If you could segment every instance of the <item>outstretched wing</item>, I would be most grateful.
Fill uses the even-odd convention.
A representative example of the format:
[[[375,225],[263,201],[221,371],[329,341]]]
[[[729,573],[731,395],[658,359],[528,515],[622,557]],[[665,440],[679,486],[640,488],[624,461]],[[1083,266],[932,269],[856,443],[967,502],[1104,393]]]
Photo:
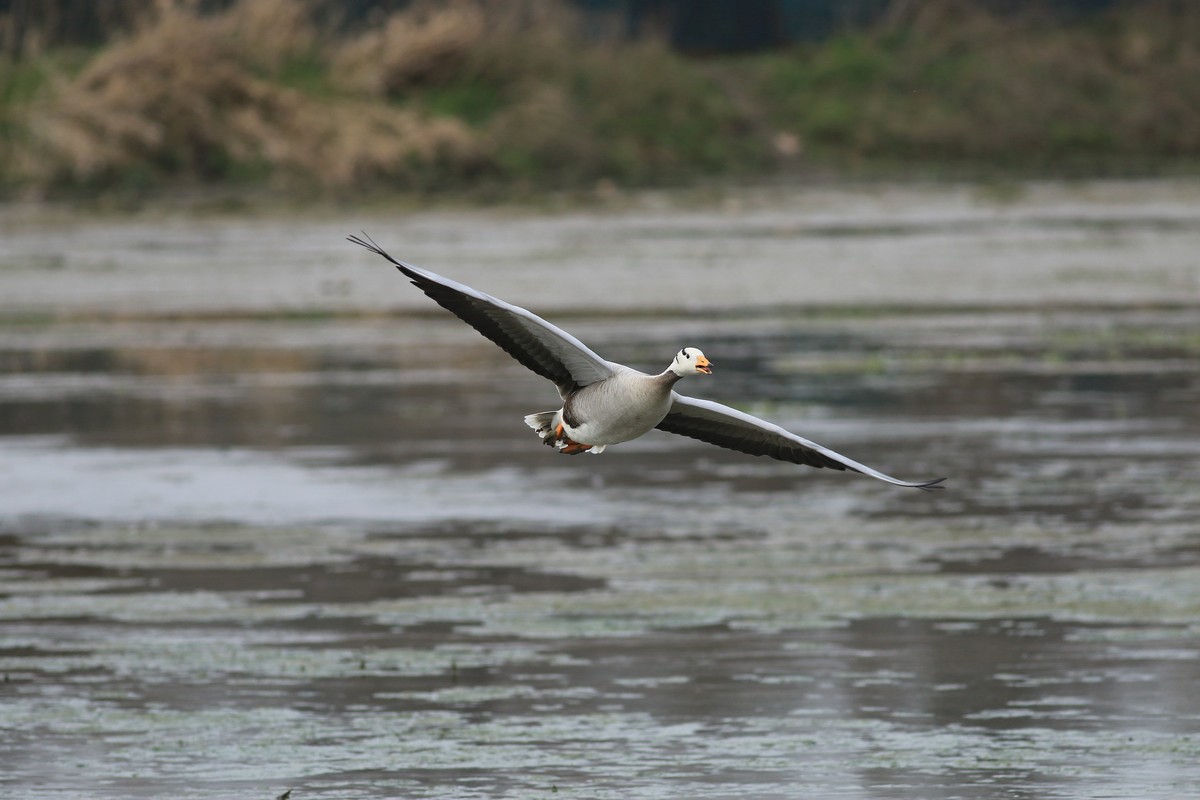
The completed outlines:
[[[393,258],[364,233],[363,238],[349,235],[348,240],[385,258],[437,303],[453,313],[535,373],[555,383],[563,397],[576,388],[602,380],[612,375],[615,368],[572,335],[553,325],[527,310],[503,301],[465,285]]]
[[[944,478],[920,482],[908,482],[891,477],[761,419],[721,404],[673,393],[673,404],[666,417],[657,425],[659,429],[756,456],[764,455],[783,461],[820,468],[855,471],[898,486],[924,489],[939,488]]]

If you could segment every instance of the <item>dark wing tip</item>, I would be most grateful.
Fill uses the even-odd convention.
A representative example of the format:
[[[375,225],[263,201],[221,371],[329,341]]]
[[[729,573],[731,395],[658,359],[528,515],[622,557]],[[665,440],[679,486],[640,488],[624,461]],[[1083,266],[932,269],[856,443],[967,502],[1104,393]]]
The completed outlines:
[[[385,251],[367,235],[364,230],[361,238],[357,235],[351,235],[347,237],[347,240],[364,248],[386,259],[399,268],[403,265]]]
[[[911,484],[913,488],[917,488],[926,491],[942,490],[946,488],[944,485],[940,485],[947,479],[943,477],[924,482]]]

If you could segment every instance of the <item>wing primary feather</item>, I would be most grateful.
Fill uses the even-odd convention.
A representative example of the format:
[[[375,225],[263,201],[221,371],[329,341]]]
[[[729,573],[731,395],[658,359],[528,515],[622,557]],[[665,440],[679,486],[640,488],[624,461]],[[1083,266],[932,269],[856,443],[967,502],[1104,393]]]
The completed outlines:
[[[940,489],[944,478],[927,481],[912,482],[900,480],[851,459],[766,421],[715,402],[686,397],[676,394],[671,410],[657,427],[662,430],[697,439],[712,444],[752,455],[767,456],[778,460],[819,468],[854,471],[898,486],[925,490]]]
[[[361,238],[357,235],[351,235],[347,237],[347,240],[363,247],[383,257],[399,268],[400,262],[393,258],[376,243],[363,230]]]
[[[613,367],[574,337],[528,311],[431,272],[414,267],[393,257],[363,231],[362,236],[350,235],[348,240],[386,259],[429,297],[497,345],[524,366],[540,376],[554,382],[563,396],[581,386],[606,378],[612,373]]]

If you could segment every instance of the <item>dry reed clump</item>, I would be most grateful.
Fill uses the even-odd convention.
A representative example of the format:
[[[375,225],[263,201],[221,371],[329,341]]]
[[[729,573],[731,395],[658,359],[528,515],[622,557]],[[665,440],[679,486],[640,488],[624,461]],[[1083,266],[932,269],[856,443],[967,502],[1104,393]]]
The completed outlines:
[[[147,180],[170,176],[207,180],[285,173],[301,175],[333,188],[369,177],[402,180],[437,169],[466,170],[480,162],[480,144],[462,123],[448,119],[430,120],[415,110],[366,106],[352,99],[320,100],[280,84],[271,74],[292,59],[311,58],[317,43],[302,5],[279,0],[242,0],[223,13],[203,17],[182,5],[170,5],[130,38],[110,45],[75,78],[58,87],[51,102],[34,108],[27,123],[32,135],[18,158],[20,171],[33,182],[76,184]]]
[[[346,187],[379,181],[388,181],[410,188],[431,189],[446,181],[454,182],[485,168],[489,153],[487,144],[458,119],[432,117],[413,110],[382,107],[369,103],[341,103],[336,122],[325,121],[325,134],[300,162],[310,174],[317,175],[330,187]]]
[[[52,105],[38,110],[32,123],[54,178],[87,181],[143,164],[168,172],[194,172],[204,177],[220,170],[222,161],[250,158],[263,148],[262,131],[276,126],[296,113],[293,99],[246,72],[239,43],[227,35],[223,26],[172,10],[124,43],[106,50],[74,80],[58,88]]]
[[[267,72],[276,72],[289,60],[304,56],[318,47],[319,39],[313,24],[310,6],[306,0],[240,0],[229,7],[225,13],[209,21],[221,33],[234,39],[249,63]]]
[[[173,179],[214,180],[300,177],[334,189],[379,181],[408,188],[455,187],[476,176],[562,186],[606,178],[641,182],[683,177],[692,171],[722,169],[743,123],[723,93],[660,43],[621,44],[588,42],[574,13],[557,0],[452,0],[448,3],[420,2],[389,17],[381,26],[341,40],[322,39],[314,33],[309,9],[287,0],[239,0],[221,13],[198,14],[189,0],[164,0],[166,5],[131,36],[112,42],[72,79],[64,81],[25,119],[30,134],[19,141],[19,176],[37,186],[151,186]]]
[[[489,174],[504,179],[529,180],[555,185],[572,185],[601,178],[627,179],[638,182],[680,176],[691,170],[720,168],[727,152],[710,142],[729,137],[736,115],[718,88],[708,83],[661,42],[615,43],[588,40],[580,18],[565,4],[549,0],[453,0],[448,3],[422,2],[391,16],[383,25],[338,46],[331,57],[337,85],[394,103],[424,108],[467,121],[476,132]]]
[[[484,9],[479,3],[455,2],[448,5],[423,4],[407,12],[392,14],[379,30],[368,31],[335,50],[333,60],[334,77],[346,88],[374,95],[398,96],[415,87],[442,84],[454,79],[461,71],[472,53],[478,49],[487,33]]]
[[[391,15],[384,25],[339,46],[331,57],[335,78],[341,86],[379,96],[400,97],[414,91],[474,80],[493,85],[505,85],[528,78],[545,79],[548,75],[536,73],[542,69],[562,69],[572,53],[585,46],[578,35],[582,28],[580,20],[562,3],[551,0],[424,0]]]

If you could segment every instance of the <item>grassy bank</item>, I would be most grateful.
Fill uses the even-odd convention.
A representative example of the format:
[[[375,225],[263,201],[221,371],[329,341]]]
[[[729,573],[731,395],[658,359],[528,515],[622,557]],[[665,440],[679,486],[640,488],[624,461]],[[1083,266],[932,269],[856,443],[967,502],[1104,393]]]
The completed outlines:
[[[144,196],[182,185],[253,186],[294,196],[332,197],[362,192],[502,194],[546,189],[679,183],[714,175],[749,177],[817,168],[994,169],[1025,171],[1157,171],[1200,161],[1200,7],[1185,1],[1144,4],[1069,23],[1046,16],[997,17],[957,0],[902,5],[873,29],[774,53],[702,59],[679,55],[658,42],[595,42],[568,9],[549,0],[420,4],[359,31],[324,33],[304,4],[277,0],[239,0],[223,13],[199,16],[186,4],[164,5],[134,29],[91,51],[52,50],[0,62],[0,184],[7,195],[78,196],[115,192]]]

